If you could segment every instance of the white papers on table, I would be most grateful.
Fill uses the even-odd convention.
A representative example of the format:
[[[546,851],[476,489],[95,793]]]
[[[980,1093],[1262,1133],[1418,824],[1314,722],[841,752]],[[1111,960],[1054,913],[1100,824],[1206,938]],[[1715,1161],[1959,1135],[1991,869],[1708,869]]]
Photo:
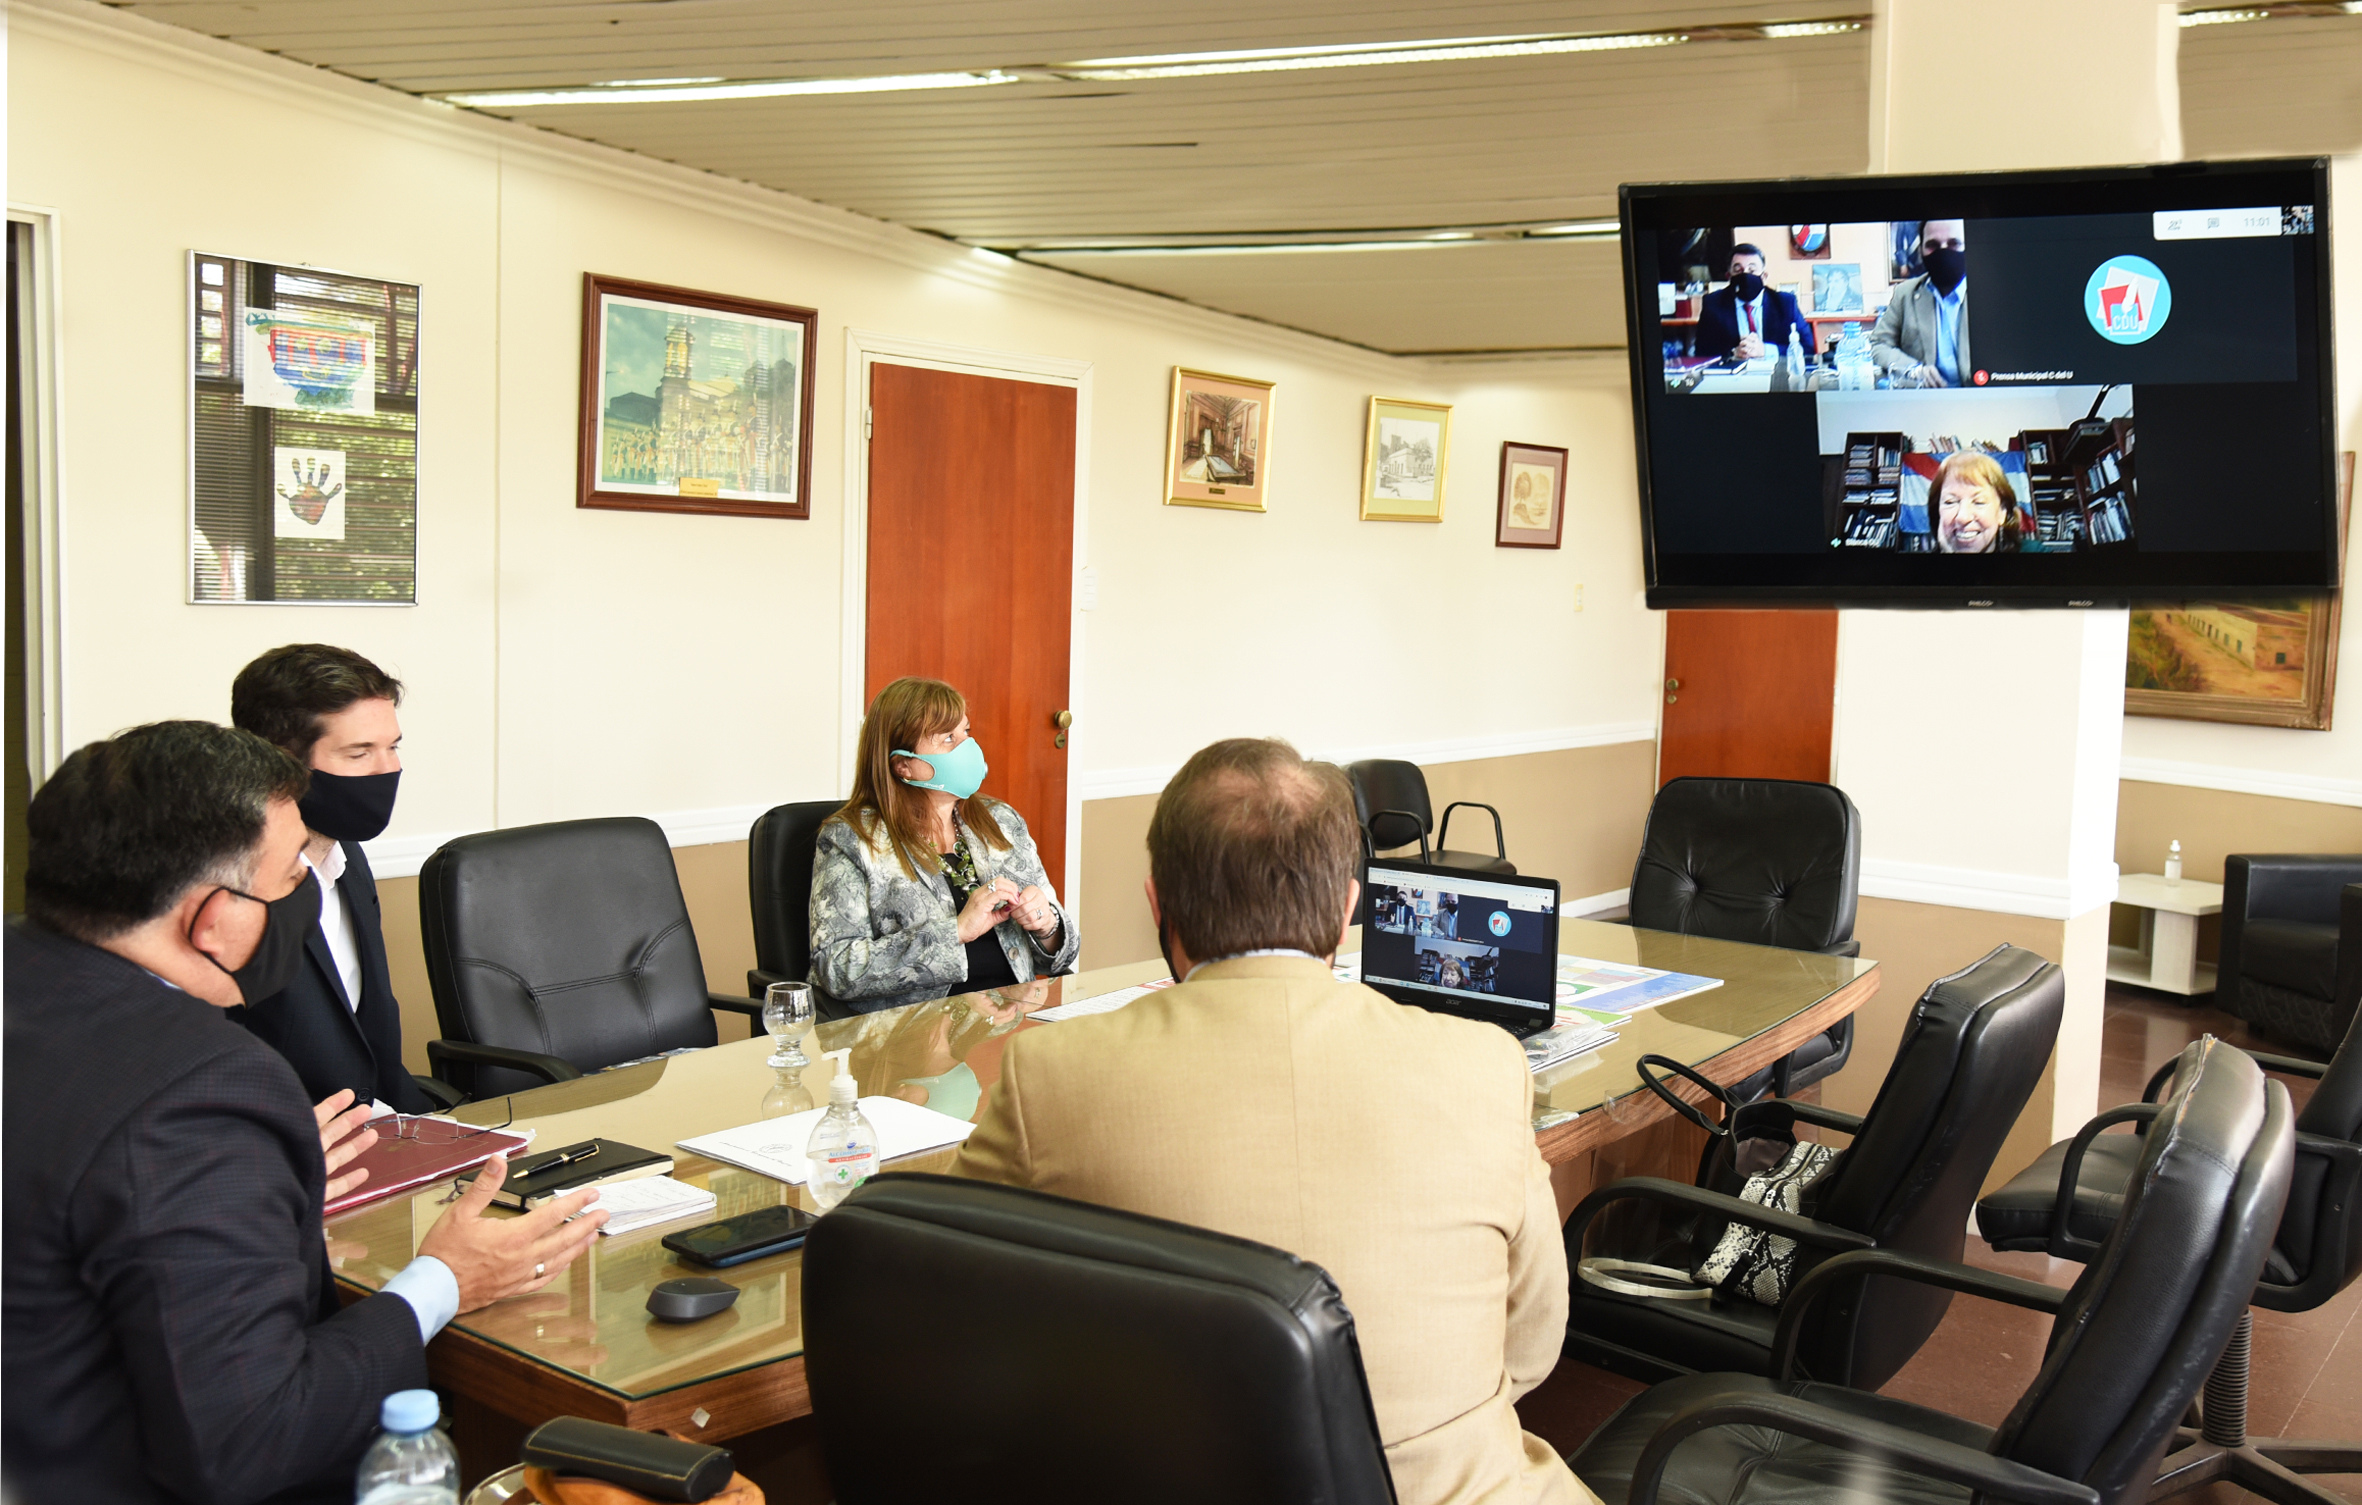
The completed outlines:
[[[1147,994],[1174,986],[1170,977],[1158,981],[1067,1003],[1031,1014],[1031,1019],[1055,1022],[1114,1011]]]
[[[1522,1041],[1526,1053],[1530,1072],[1537,1072],[1610,1043],[1615,1037],[1614,1031],[1589,1020],[1561,1015],[1561,1022]]]
[[[1723,985],[1721,980],[1563,954],[1557,959],[1557,1001],[1561,1006],[1572,1003],[1615,1012],[1627,1012],[1654,1006]]]
[[[595,1206],[610,1213],[609,1220],[601,1229],[602,1235],[618,1235],[659,1223],[712,1212],[718,1203],[714,1192],[659,1175],[602,1185]]]
[[[1361,966],[1362,952],[1337,953],[1333,961],[1333,973],[1339,982],[1357,982],[1361,980]]]
[[[815,1109],[678,1141],[679,1148],[794,1184],[806,1181],[807,1151],[813,1131],[826,1110]],[[881,1162],[963,1142],[974,1125],[894,1097],[859,1098],[860,1109],[878,1135]]]

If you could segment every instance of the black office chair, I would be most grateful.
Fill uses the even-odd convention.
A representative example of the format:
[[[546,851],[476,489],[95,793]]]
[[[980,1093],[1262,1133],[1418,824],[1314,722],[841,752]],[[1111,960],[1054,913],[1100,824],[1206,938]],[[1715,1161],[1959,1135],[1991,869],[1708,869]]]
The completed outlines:
[[[1854,933],[1860,874],[1860,815],[1842,791],[1831,785],[1787,780],[1683,777],[1666,782],[1651,804],[1629,896],[1629,923],[1638,927],[1850,957],[1861,954]],[[1768,1092],[1785,1097],[1833,1074],[1850,1060],[1854,1020],[1849,1016],[1731,1090],[1738,1101],[1752,1101]]]
[[[2338,1048],[2362,1000],[2362,855],[2232,855],[2226,859],[2216,993],[2218,1007],[2291,1042],[2327,1052]]]
[[[715,1045],[714,1008],[747,1014],[758,1031],[761,1006],[756,1000],[709,992],[669,844],[653,820],[627,817],[562,822],[472,834],[447,843],[428,858],[420,874],[419,895],[425,957],[442,1037],[426,1046],[438,1073],[478,1098],[505,1094],[677,1048]]]
[[[1774,1099],[1737,1108],[1719,1125],[1676,1098],[1676,1107],[1711,1135],[1701,1180],[1722,1135],[1744,1140],[1804,1123],[1844,1131],[1852,1142],[1806,1190],[1799,1216],[1695,1185],[1645,1176],[1616,1181],[1584,1198],[1565,1226],[1572,1289],[1566,1353],[1596,1366],[1653,1382],[1696,1370],[1775,1374],[1775,1336],[1783,1311],[1742,1298],[1670,1299],[1618,1294],[1584,1279],[1579,1270],[1589,1226],[1612,1204],[1635,1199],[1674,1209],[1656,1228],[1603,1228],[1599,1256],[1667,1266],[1695,1267],[1729,1220],[1770,1231],[1815,1252],[1798,1266],[1848,1250],[1870,1248],[1957,1261],[1977,1191],[2050,1058],[2064,1004],[2062,970],[2032,952],[2002,945],[1970,967],[1930,984],[1914,1008],[1891,1068],[1867,1114],[1859,1117],[1816,1105]],[[1941,1319],[1949,1297],[1879,1279],[1854,1288],[1819,1314],[1796,1353],[1804,1374],[1823,1381],[1874,1390],[1907,1363]]]
[[[1420,861],[1480,873],[1514,875],[1518,869],[1507,860],[1499,812],[1488,804],[1456,800],[1444,810],[1442,831],[1437,830],[1424,774],[1414,762],[1380,759],[1354,762],[1346,769],[1354,792],[1357,815],[1371,850],[1386,851],[1416,844],[1420,850]],[[1446,850],[1450,814],[1461,807],[1483,810],[1493,818],[1497,853],[1490,855]],[[1429,846],[1430,832],[1435,834],[1434,851]]]
[[[772,983],[786,981],[808,982],[811,969],[809,907],[818,832],[827,819],[842,807],[843,801],[810,801],[775,806],[756,821],[749,835],[749,895],[758,966],[746,973],[748,994],[760,999]],[[827,1021],[852,1015],[843,1004],[814,986],[816,1016]]]
[[[2141,1175],[2100,1256],[2068,1290],[1883,1249],[1846,1254],[1821,1265],[1792,1293],[1780,1347],[1805,1334],[1809,1308],[1862,1279],[1911,1280],[2053,1313],[2053,1327],[2040,1372],[1997,1431],[1877,1394],[1799,1379],[1783,1364],[1774,1379],[1745,1374],[1699,1374],[1660,1385],[1634,1398],[1567,1460],[1607,1505],[1653,1505],[1659,1498],[1753,1505],[1848,1499],[1967,1505],[1973,1498],[2036,1505],[2133,1505],[2142,1498],[2158,1453],[2232,1334],[2268,1249],[2288,1190],[2293,1136],[2287,1094],[2235,1051],[2204,1041],[2185,1055],[2185,1076],[2144,1148]]]
[[[889,1174],[869,1180],[812,1229],[801,1272],[805,1365],[832,1486],[843,1505],[935,1505],[946,1498],[990,1502],[1130,1501],[1238,1505],[1390,1505],[1395,1497],[1349,1313],[1326,1272],[1284,1251],[1184,1225],[1015,1188],[933,1175]],[[1029,1397],[1057,1397],[1052,1411],[1020,1419],[1008,1407]],[[922,1394],[959,1399],[925,1407],[924,1439],[913,1435],[913,1408]]]
[[[2313,1095],[2295,1121],[2295,1156],[2291,1193],[2249,1305],[2277,1311],[2311,1311],[2324,1305],[2362,1273],[2362,1111],[2362,1031],[2352,1027],[2328,1065],[2276,1055],[2251,1054],[2264,1069],[2319,1079]],[[2050,1147],[2032,1165],[1978,1204],[1979,1231],[1995,1249],[2042,1251],[2060,1259],[2091,1260],[2119,1217],[2144,1150],[2145,1134],[2102,1134],[2111,1123],[2149,1124],[2159,1111],[2154,1105],[2181,1067],[2187,1055],[2169,1062],[2152,1077],[2141,1103],[2099,1115],[2073,1140]],[[2342,1497],[2304,1481],[2303,1473],[2362,1473],[2362,1442],[2247,1437],[2251,1315],[2242,1312],[2235,1337],[2206,1382],[2201,1428],[2184,1432],[2160,1471],[2158,1494],[2176,1493],[2222,1479],[2287,1505],[2323,1505]]]

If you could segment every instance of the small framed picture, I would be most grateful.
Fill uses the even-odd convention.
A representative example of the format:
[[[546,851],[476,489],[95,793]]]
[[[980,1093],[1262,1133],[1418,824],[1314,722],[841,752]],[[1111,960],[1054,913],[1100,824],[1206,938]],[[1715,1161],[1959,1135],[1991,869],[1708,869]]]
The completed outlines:
[[[1451,406],[1380,397],[1370,399],[1360,514],[1361,519],[1440,522],[1445,492]]]
[[[1502,451],[1496,545],[1502,547],[1557,549],[1561,546],[1568,450],[1562,448],[1504,441]]]
[[[1275,383],[1175,367],[1168,441],[1166,503],[1262,512],[1266,510]]]
[[[810,516],[810,432],[814,402],[813,345],[818,314],[807,308],[585,274],[577,501],[578,507],[803,519]]]

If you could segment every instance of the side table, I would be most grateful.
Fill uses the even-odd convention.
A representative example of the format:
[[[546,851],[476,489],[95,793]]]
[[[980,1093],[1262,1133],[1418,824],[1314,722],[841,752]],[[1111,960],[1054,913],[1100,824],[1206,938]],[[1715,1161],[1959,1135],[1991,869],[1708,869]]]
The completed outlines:
[[[2141,910],[2140,944],[2136,947],[2109,946],[2106,978],[2184,995],[2207,993],[2215,987],[2215,967],[2197,962],[2195,952],[2198,917],[2221,911],[2224,889],[2220,884],[2187,879],[2171,882],[2157,874],[2123,874],[2115,902]]]

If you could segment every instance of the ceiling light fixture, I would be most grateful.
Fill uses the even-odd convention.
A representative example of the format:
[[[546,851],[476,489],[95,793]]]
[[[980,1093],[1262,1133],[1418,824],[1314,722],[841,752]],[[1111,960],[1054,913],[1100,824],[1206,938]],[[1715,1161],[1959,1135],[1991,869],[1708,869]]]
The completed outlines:
[[[1616,240],[1621,232],[1618,220],[1548,221],[1441,228],[1417,227],[1298,231],[1254,231],[1086,236],[984,237],[960,242],[1014,256],[1119,255],[1244,255],[1315,252],[1352,252],[1443,248],[1537,240]]]
[[[1831,36],[1864,30],[1870,18],[1852,16],[1780,23],[1739,23],[1640,33],[1489,36],[1097,58],[1069,63],[888,76],[725,81],[711,78],[607,81],[580,87],[462,92],[438,96],[450,104],[491,109],[513,109],[587,104],[671,103],[970,88],[1018,83],[1121,82],[1335,68],[1530,57],[1658,48],[1707,41],[1774,41]]]
[[[2179,24],[2184,28],[2263,21],[2342,17],[2362,15],[2362,0],[2275,0],[2269,4],[2195,9],[2180,13]]]
[[[783,79],[708,83],[661,81],[645,84],[621,82],[579,88],[456,93],[439,96],[454,105],[493,109],[592,104],[687,102],[968,88],[1019,82],[1019,75],[998,70],[842,78]]]

